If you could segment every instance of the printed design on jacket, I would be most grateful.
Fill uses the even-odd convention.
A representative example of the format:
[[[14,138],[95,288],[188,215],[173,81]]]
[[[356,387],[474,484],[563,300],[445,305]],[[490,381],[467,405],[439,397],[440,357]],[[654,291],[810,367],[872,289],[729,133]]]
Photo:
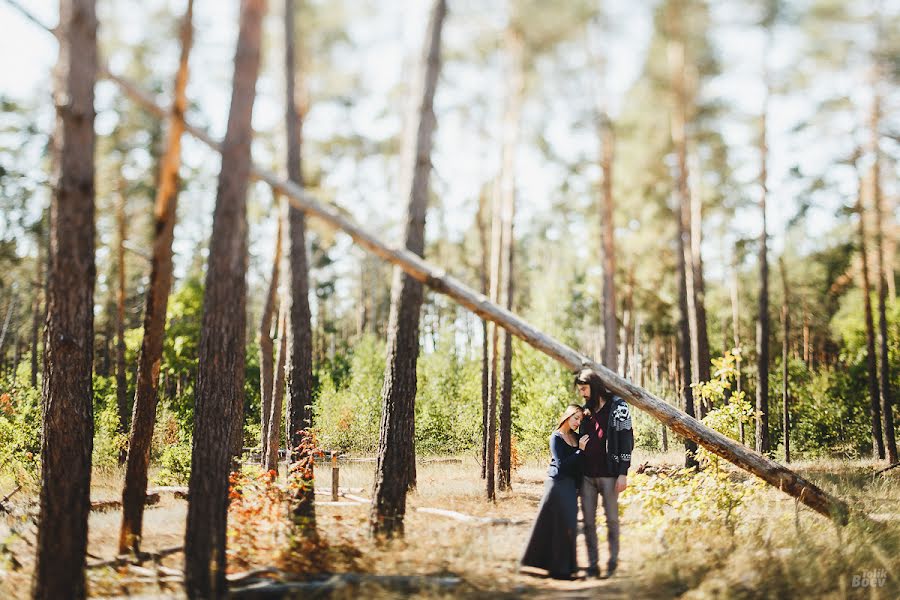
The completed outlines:
[[[632,429],[632,420],[628,406],[623,401],[615,407],[613,415],[613,424],[616,430],[619,431],[628,429]]]

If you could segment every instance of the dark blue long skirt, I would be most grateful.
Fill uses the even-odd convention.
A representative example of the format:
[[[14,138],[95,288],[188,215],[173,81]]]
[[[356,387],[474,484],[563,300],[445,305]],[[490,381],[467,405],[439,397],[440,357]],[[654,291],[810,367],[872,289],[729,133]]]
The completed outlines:
[[[578,515],[576,482],[572,477],[561,477],[557,479],[548,478],[545,483],[543,496],[538,509],[538,514],[532,529],[528,543],[521,561],[522,565],[547,570],[552,577],[567,578],[573,576],[577,570],[576,549],[577,519]]]

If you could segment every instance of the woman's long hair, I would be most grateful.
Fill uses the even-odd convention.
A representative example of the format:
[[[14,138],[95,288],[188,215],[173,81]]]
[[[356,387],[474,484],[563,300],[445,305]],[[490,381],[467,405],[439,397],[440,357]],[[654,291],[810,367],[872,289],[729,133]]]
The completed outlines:
[[[594,414],[599,406],[601,397],[608,401],[610,400],[611,394],[595,371],[589,368],[585,368],[577,372],[574,380],[576,385],[589,385],[590,389],[590,395],[585,405],[585,409],[589,410]]]

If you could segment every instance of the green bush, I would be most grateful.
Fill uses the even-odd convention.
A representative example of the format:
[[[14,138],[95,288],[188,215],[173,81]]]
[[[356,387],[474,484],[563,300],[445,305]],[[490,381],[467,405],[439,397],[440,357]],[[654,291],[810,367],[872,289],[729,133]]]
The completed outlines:
[[[0,475],[11,477],[19,484],[32,483],[36,481],[40,461],[42,411],[40,391],[18,381],[0,385]]]
[[[385,356],[384,344],[371,335],[366,335],[355,345],[350,358],[350,375],[340,387],[336,387],[332,377],[320,372],[319,392],[313,404],[315,424],[321,446],[328,450],[338,450],[344,452],[371,453],[377,449],[381,412],[381,393]]]
[[[159,470],[153,479],[154,483],[158,485],[185,485],[189,482],[192,454],[192,450],[190,442],[184,441],[164,447],[158,459]]]

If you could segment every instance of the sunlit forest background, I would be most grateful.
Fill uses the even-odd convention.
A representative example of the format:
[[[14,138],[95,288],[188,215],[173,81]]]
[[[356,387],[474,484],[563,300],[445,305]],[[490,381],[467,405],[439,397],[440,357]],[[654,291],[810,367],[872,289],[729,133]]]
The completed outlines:
[[[875,218],[879,218],[886,280],[892,389],[898,385],[895,286],[898,184],[898,15],[872,4],[823,1],[771,4],[766,2],[548,3],[457,2],[445,38],[445,65],[436,96],[437,125],[426,257],[477,289],[483,251],[479,237],[498,178],[510,59],[503,24],[517,22],[523,33],[521,130],[516,148],[515,310],[535,325],[597,358],[603,347],[600,190],[603,119],[609,119],[616,144],[611,174],[615,232],[619,370],[677,404],[673,346],[677,326],[675,158],[669,123],[672,97],[667,41],[676,3],[686,38],[687,151],[690,189],[698,204],[710,357],[740,351],[743,388],[751,399],[755,389],[759,275],[761,121],[766,116],[769,262],[771,267],[770,405],[777,416],[781,401],[781,305],[787,288],[793,327],[788,360],[796,455],[866,456],[872,452],[857,203],[867,206],[870,272],[875,273]],[[409,72],[421,40],[425,2],[306,2],[299,23],[308,107],[304,131],[304,171],[309,188],[397,244],[406,207],[397,194]],[[54,113],[50,97],[53,40],[3,5],[3,54],[17,57],[2,74],[0,314],[4,379],[29,394],[33,354],[41,351],[30,330],[42,309],[37,260],[46,255],[47,160]],[[157,161],[163,141],[162,124],[102,82],[97,87],[97,161],[96,414],[110,432],[116,431],[115,334],[117,269],[125,268],[125,363],[133,366],[140,344]],[[318,425],[329,447],[367,453],[377,444],[384,343],[390,297],[390,269],[312,220],[309,239]],[[176,270],[162,374],[164,432],[189,446],[204,263],[211,223],[218,156],[185,138],[181,195],[174,247]],[[481,322],[445,298],[428,293],[423,312],[416,436],[420,452],[479,447]],[[177,3],[156,1],[134,6],[100,2],[100,44],[110,64],[164,98],[177,65]],[[187,117],[221,138],[230,94],[229,48],[236,31],[236,5],[198,4]],[[544,452],[543,426],[570,396],[569,377],[516,341],[513,429],[520,453]],[[271,269],[277,209],[267,185],[255,184],[250,199],[249,340],[254,340]],[[263,60],[255,114],[254,160],[265,166],[279,166],[283,152],[280,63]],[[258,363],[250,358],[246,382],[247,446],[259,435]],[[38,421],[26,418],[29,438],[2,444],[5,464],[37,449]],[[659,448],[662,433],[648,420],[639,424],[638,444]],[[871,200],[874,148],[880,155],[880,218]],[[275,14],[267,18],[265,46],[280,44]],[[31,8],[52,22],[53,2],[34,2]],[[127,225],[121,241],[114,215],[122,203]],[[111,439],[103,447],[113,463],[121,440]],[[872,104],[877,94],[882,106],[872,131]],[[771,438],[781,440],[779,418],[772,418]],[[125,246],[124,265],[116,262],[118,244]]]
[[[796,463],[806,476],[886,522],[897,519],[888,477],[875,479],[898,460],[894,424],[900,419],[900,303],[897,302],[898,240],[900,240],[900,5],[879,0],[451,0],[439,52],[424,259],[551,335],[708,426],[782,463]],[[281,3],[272,2],[262,23],[261,60],[253,113],[252,163],[277,173],[290,172],[288,146],[302,139],[302,185],[315,197],[393,246],[404,245],[422,51],[430,3],[417,0],[303,0],[287,19]],[[42,386],[54,363],[45,361],[56,107],[53,74],[59,45],[35,20],[53,26],[60,18],[54,1],[0,2],[0,491],[15,488],[0,505],[9,514],[34,512],[41,478]],[[758,571],[750,588],[781,596],[795,584],[812,597],[860,571],[893,564],[867,520],[846,550],[829,533],[807,539],[810,525],[750,482],[721,471],[709,454],[688,476],[678,470],[685,461],[683,441],[658,421],[636,410],[634,455],[644,461],[622,501],[636,528],[627,554],[638,562],[671,550],[655,575],[642,574],[637,589],[673,596],[730,575],[729,562],[758,565],[757,548],[767,548],[771,571]],[[488,450],[488,326],[452,299],[425,288],[416,361],[414,456],[422,463],[415,506],[454,497],[457,506],[485,519],[531,514],[535,500],[511,490],[502,473],[504,457],[517,474],[513,490],[538,488],[547,458],[547,436],[566,405],[575,400],[572,373],[517,337],[513,342],[509,396],[500,405],[501,495],[481,504]],[[93,292],[93,492],[106,486],[118,492],[128,448],[158,225],[154,213],[167,149],[167,124],[100,78],[95,87],[96,283]],[[312,327],[312,429],[321,451],[368,461],[379,449],[386,406],[393,266],[360,249],[347,237],[309,215],[305,239]],[[159,367],[159,404],[150,444],[150,486],[186,486],[191,471],[205,292],[222,155],[184,135],[173,243],[174,269]],[[246,362],[242,435],[235,452],[246,467],[271,457],[266,430],[287,339],[288,251],[282,251],[283,195],[251,179],[247,200]],[[111,70],[147,92],[160,107],[172,104],[172,83],[188,52],[179,45],[183,0],[97,1],[99,54]],[[184,118],[217,140],[225,138],[235,65],[239,2],[196,2]],[[279,555],[284,573],[324,571],[319,547],[291,554],[264,551],[252,480],[232,479],[229,563],[250,568]],[[506,575],[522,542],[515,527],[483,546],[457,532],[435,533],[411,515],[408,529],[457,544],[459,568],[485,589],[512,589]],[[412,536],[410,546],[386,550],[351,536],[334,570],[364,569],[360,555],[385,561],[401,573],[433,568]],[[295,106],[303,134],[292,142],[285,125],[286,20],[296,27]],[[7,571],[19,571],[28,535],[19,525],[0,543],[0,585]],[[708,554],[688,543],[690,527],[708,528],[719,536]],[[344,485],[360,494],[371,484],[370,472],[346,467]],[[92,544],[109,544],[111,528],[92,517]],[[116,589],[104,576],[91,575],[92,590]],[[5,503],[21,489],[21,507],[7,510]],[[164,505],[180,528],[184,510]],[[319,523],[347,526],[325,511]]]

